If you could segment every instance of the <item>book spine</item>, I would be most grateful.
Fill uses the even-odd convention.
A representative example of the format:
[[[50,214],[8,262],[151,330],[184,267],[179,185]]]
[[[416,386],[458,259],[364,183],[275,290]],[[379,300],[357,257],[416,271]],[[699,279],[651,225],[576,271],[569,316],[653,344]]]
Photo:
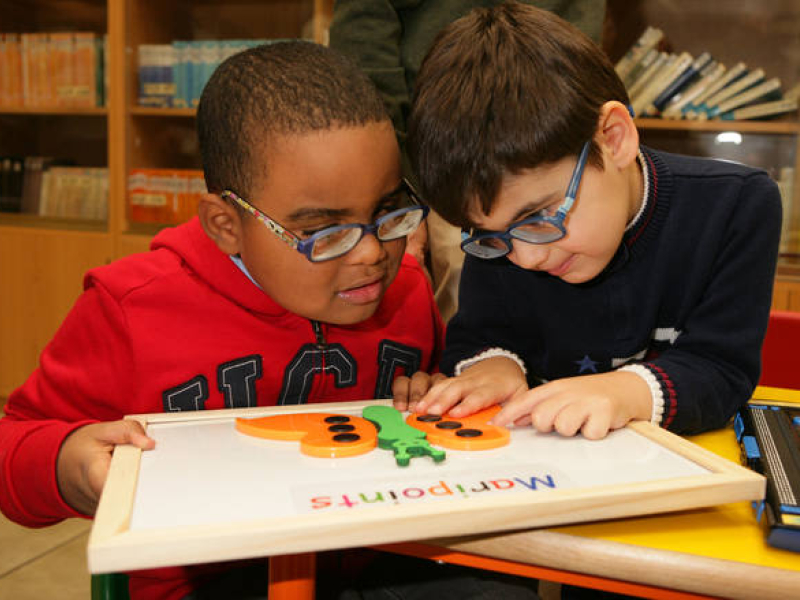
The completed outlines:
[[[655,99],[647,111],[656,114],[660,113],[671,99],[678,93],[685,88],[697,78],[702,70],[711,60],[711,56],[709,52],[704,52],[699,56],[668,85]]]
[[[656,75],[654,82],[647,87],[636,100],[632,102],[633,108],[636,115],[642,115],[646,113],[655,98],[677,77],[691,64],[692,58],[689,53],[685,52],[677,56],[671,64],[664,68],[662,73]]]
[[[785,99],[769,102],[755,104],[723,113],[718,116],[722,120],[744,120],[760,118],[782,114],[797,111],[800,103],[797,99]]]
[[[705,90],[725,73],[726,69],[725,65],[721,63],[711,62],[701,73],[699,78],[691,87],[674,99],[666,108],[663,114],[664,118],[675,119],[681,119],[684,115],[684,108],[701,95]]]
[[[706,109],[703,113],[699,115],[701,119],[709,116],[720,103],[747,89],[763,80],[764,76],[764,69],[755,69],[743,77],[723,88],[705,101]]]
[[[732,97],[716,106],[713,111],[709,113],[710,117],[747,105],[764,98],[780,90],[781,84],[781,80],[776,77],[754,86],[743,92]],[[780,98],[771,98],[776,100]]]
[[[634,44],[616,64],[615,69],[619,77],[624,81],[634,67],[637,61],[660,42],[663,37],[663,32],[659,29],[648,26]]]
[[[75,106],[90,107],[97,106],[97,87],[95,70],[96,66],[96,50],[95,35],[90,32],[75,32],[74,37],[75,51],[73,61],[73,102]]]
[[[175,85],[175,95],[173,99],[173,106],[179,108],[185,108],[189,106],[187,102],[187,42],[181,41],[175,41],[172,43],[174,59],[173,68],[173,81]]]
[[[716,82],[710,86],[706,91],[701,94],[691,103],[686,108],[684,112],[685,116],[690,119],[696,119],[698,115],[707,108],[706,103],[707,99],[711,97],[725,87],[747,75],[747,68],[745,64],[741,62],[730,69]]]
[[[53,106],[72,106],[74,96],[73,92],[74,78],[73,70],[74,50],[74,41],[72,33],[51,33],[48,40],[50,47],[50,74],[48,78],[52,83],[53,101]]]

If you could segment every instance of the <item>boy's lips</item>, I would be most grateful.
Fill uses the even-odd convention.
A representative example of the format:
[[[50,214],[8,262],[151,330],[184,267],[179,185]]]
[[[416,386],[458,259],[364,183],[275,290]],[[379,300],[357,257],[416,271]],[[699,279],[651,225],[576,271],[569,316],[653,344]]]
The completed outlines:
[[[383,278],[375,278],[367,282],[360,283],[347,289],[339,291],[337,294],[340,298],[352,304],[368,304],[379,300],[383,292]]]
[[[568,272],[576,258],[577,255],[572,255],[558,266],[554,268],[546,271],[552,276],[557,277],[562,276]]]

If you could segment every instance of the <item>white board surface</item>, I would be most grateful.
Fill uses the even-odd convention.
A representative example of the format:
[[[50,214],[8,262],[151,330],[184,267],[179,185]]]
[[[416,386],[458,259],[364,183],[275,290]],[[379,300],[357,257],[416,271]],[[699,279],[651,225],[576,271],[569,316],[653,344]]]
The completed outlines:
[[[378,448],[360,456],[330,459],[303,455],[296,441],[266,440],[236,431],[235,417],[256,417],[289,412],[322,412],[360,415],[367,402],[136,416],[156,441],[156,450],[142,452],[130,447],[117,447],[90,539],[89,562],[91,572],[105,572],[397,542],[647,514],[763,497],[763,478],[645,422],[627,427],[597,441],[538,433],[530,427],[511,429],[511,444],[497,449],[474,451],[446,450],[447,458],[439,464],[428,457],[413,458],[407,467],[397,466],[392,452]]]

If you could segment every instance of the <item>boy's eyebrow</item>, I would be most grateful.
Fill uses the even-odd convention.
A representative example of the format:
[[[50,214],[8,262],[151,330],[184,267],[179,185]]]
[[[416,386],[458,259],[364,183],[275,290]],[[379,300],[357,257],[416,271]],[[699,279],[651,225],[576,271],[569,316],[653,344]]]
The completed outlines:
[[[330,218],[342,218],[350,215],[351,211],[348,209],[339,209],[312,207],[301,207],[288,215],[288,220],[293,221],[309,220],[321,218],[325,219]]]
[[[537,212],[553,201],[557,195],[555,192],[531,201],[522,206],[517,212],[511,220],[512,223],[521,220],[523,216],[532,213]]]
[[[318,207],[301,207],[288,215],[287,220],[296,221],[316,219],[339,219],[350,216],[353,212],[349,209],[338,209]],[[387,200],[400,191],[403,187],[401,182],[391,190],[380,197],[379,203]]]

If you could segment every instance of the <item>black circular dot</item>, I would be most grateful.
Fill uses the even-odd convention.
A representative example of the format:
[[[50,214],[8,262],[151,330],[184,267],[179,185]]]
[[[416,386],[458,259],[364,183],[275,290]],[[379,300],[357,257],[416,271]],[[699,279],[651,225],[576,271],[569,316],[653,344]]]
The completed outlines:
[[[324,419],[326,423],[345,423],[350,421],[350,417],[343,415],[334,415],[327,417]]]
[[[417,417],[417,421],[424,422],[435,422],[439,421],[443,418],[442,417],[437,415],[421,415]]]
[[[359,440],[360,436],[356,434],[348,433],[342,433],[334,436],[333,440],[337,442],[344,443],[354,442]]]
[[[476,429],[462,429],[456,432],[457,436],[470,438],[477,437],[483,435],[483,431]]]
[[[355,430],[355,426],[351,424],[345,423],[337,424],[329,426],[328,431],[336,433],[345,432],[350,432]]]
[[[436,428],[450,430],[458,429],[462,427],[462,423],[455,421],[446,421],[436,424]]]

